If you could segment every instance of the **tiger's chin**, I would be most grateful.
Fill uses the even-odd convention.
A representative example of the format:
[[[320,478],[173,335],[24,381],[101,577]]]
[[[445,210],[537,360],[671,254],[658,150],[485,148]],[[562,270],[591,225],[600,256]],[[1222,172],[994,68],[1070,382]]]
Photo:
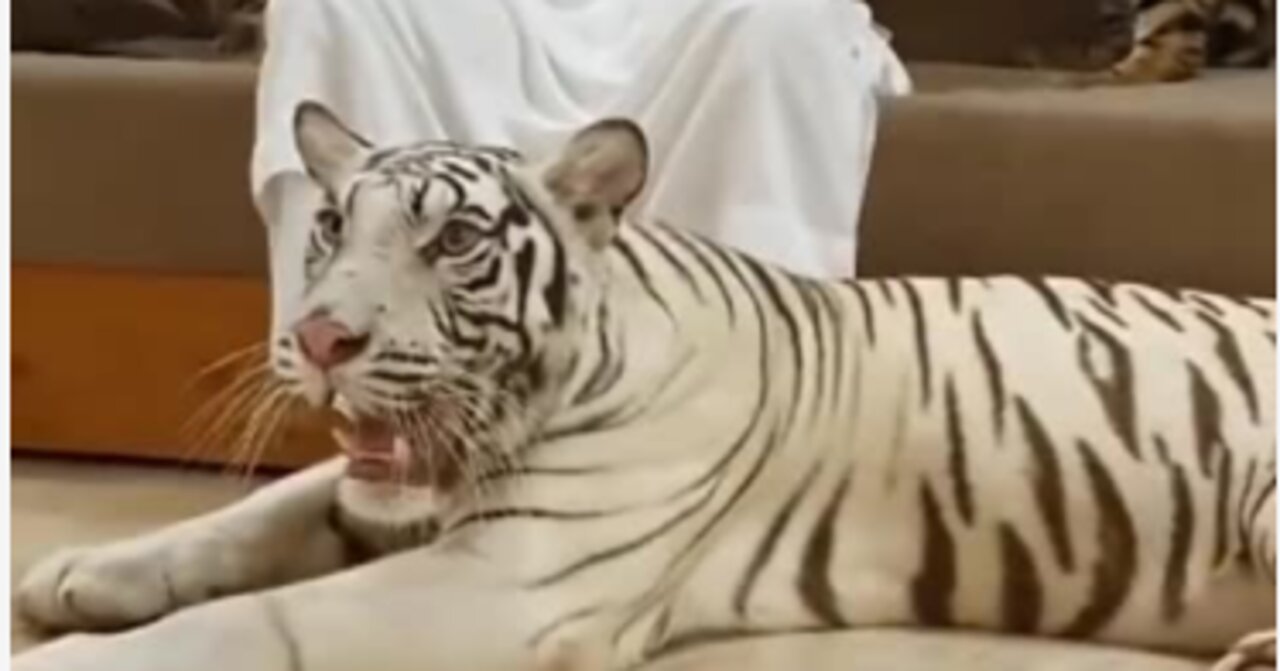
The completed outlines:
[[[418,486],[385,481],[381,482],[353,477],[349,474],[338,482],[336,496],[337,523],[345,535],[363,555],[378,556],[424,546],[433,542],[438,535],[451,497],[449,493],[429,485]]]
[[[430,459],[432,445],[417,444],[391,423],[376,417],[353,412],[347,407],[329,416],[333,423],[333,436],[346,462],[345,472],[338,484],[336,494],[336,522],[361,554],[377,556],[430,544],[439,533],[440,524],[460,477],[459,468],[449,460]]]
[[[331,427],[333,437],[345,460],[345,470],[337,488],[336,520],[358,549],[378,555],[433,543],[445,523],[489,490],[483,484],[490,473],[508,467],[509,445],[520,436],[523,425],[512,414],[497,422],[469,410],[450,393],[425,398],[417,408],[383,408],[372,405],[351,403],[342,392],[333,395],[321,411]]]

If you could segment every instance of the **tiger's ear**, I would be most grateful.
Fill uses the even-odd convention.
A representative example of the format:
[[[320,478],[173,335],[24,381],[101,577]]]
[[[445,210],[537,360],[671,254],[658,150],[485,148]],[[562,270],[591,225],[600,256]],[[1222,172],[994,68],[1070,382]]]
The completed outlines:
[[[351,130],[326,107],[314,101],[303,101],[295,110],[293,125],[296,146],[307,171],[324,189],[333,192],[362,165],[371,146],[369,142]]]
[[[568,211],[586,233],[589,242],[598,248],[608,244],[614,234],[620,212],[639,195],[647,179],[649,153],[645,135],[636,123],[623,119],[606,119],[588,126],[573,136],[559,156],[543,174],[543,183],[558,205]]]

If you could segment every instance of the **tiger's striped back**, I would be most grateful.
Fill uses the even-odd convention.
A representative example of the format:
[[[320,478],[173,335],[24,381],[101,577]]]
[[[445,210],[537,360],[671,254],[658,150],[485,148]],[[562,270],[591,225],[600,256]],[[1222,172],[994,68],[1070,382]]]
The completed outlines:
[[[797,441],[819,446],[809,469],[778,485],[772,517],[754,522],[755,546],[735,559],[744,578],[721,596],[733,604],[734,627],[836,626],[907,623],[1096,638],[1149,646],[1218,649],[1272,613],[1271,557],[1253,548],[1257,511],[1274,485],[1274,382],[1269,374],[1273,360],[1270,306],[1189,292],[1173,294],[1134,285],[1110,285],[1062,279],[993,278],[984,280],[884,280],[853,282],[844,293],[845,326],[831,333],[857,333],[856,353],[828,393],[842,399],[827,420],[795,427]],[[820,311],[798,320],[812,325],[810,351],[818,352],[824,318]],[[803,379],[818,386],[815,360]]]
[[[1050,278],[886,279],[831,283],[795,278],[671,228],[627,224],[611,251],[612,284],[596,345],[582,348],[568,401],[516,472],[493,477],[510,483],[505,499],[467,513],[456,528],[502,530],[483,536],[496,552],[521,553],[530,588],[547,595],[550,615],[543,637],[587,628],[604,632],[625,658],[649,658],[709,640],[755,633],[888,624],[969,627],[1204,652],[1221,649],[1247,630],[1267,625],[1274,607],[1269,517],[1274,479],[1274,310],[1272,302],[1126,284]]]

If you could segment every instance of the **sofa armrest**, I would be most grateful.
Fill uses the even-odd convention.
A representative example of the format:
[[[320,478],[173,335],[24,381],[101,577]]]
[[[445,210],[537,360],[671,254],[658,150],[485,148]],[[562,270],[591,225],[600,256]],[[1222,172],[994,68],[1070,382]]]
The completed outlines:
[[[931,274],[1062,274],[1202,288],[1255,295],[1274,295],[1276,225],[1275,79],[1271,72],[1216,72],[1192,82],[1156,87],[1110,88],[1086,91],[1045,90],[1023,85],[1025,71],[916,65],[919,94],[895,100],[887,108],[877,143],[861,225],[859,272],[866,275]]]
[[[262,275],[265,268],[264,234],[250,198],[249,173],[256,67],[247,63],[212,63],[14,54],[12,61],[13,254],[15,263],[63,264],[185,272]]]

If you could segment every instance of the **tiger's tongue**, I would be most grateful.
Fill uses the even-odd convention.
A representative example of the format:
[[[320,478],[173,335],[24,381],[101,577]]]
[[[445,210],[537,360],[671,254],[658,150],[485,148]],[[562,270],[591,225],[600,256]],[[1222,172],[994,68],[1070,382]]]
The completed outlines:
[[[347,475],[354,479],[377,483],[398,483],[419,486],[429,485],[448,487],[459,477],[458,469],[447,464],[439,464],[433,471],[425,461],[414,457],[414,451],[404,436],[398,435],[391,424],[381,419],[361,416],[352,421],[344,418],[333,433],[341,449],[347,456]]]
[[[386,422],[373,418],[361,417],[344,437],[342,446],[349,458],[347,472],[353,478],[370,481],[385,481],[391,479],[397,466],[396,436],[391,426]]]
[[[366,453],[370,455],[384,454],[390,456],[394,448],[395,434],[391,426],[386,422],[373,418],[361,417],[356,422],[352,436],[354,440],[352,444],[353,451],[359,454]]]

